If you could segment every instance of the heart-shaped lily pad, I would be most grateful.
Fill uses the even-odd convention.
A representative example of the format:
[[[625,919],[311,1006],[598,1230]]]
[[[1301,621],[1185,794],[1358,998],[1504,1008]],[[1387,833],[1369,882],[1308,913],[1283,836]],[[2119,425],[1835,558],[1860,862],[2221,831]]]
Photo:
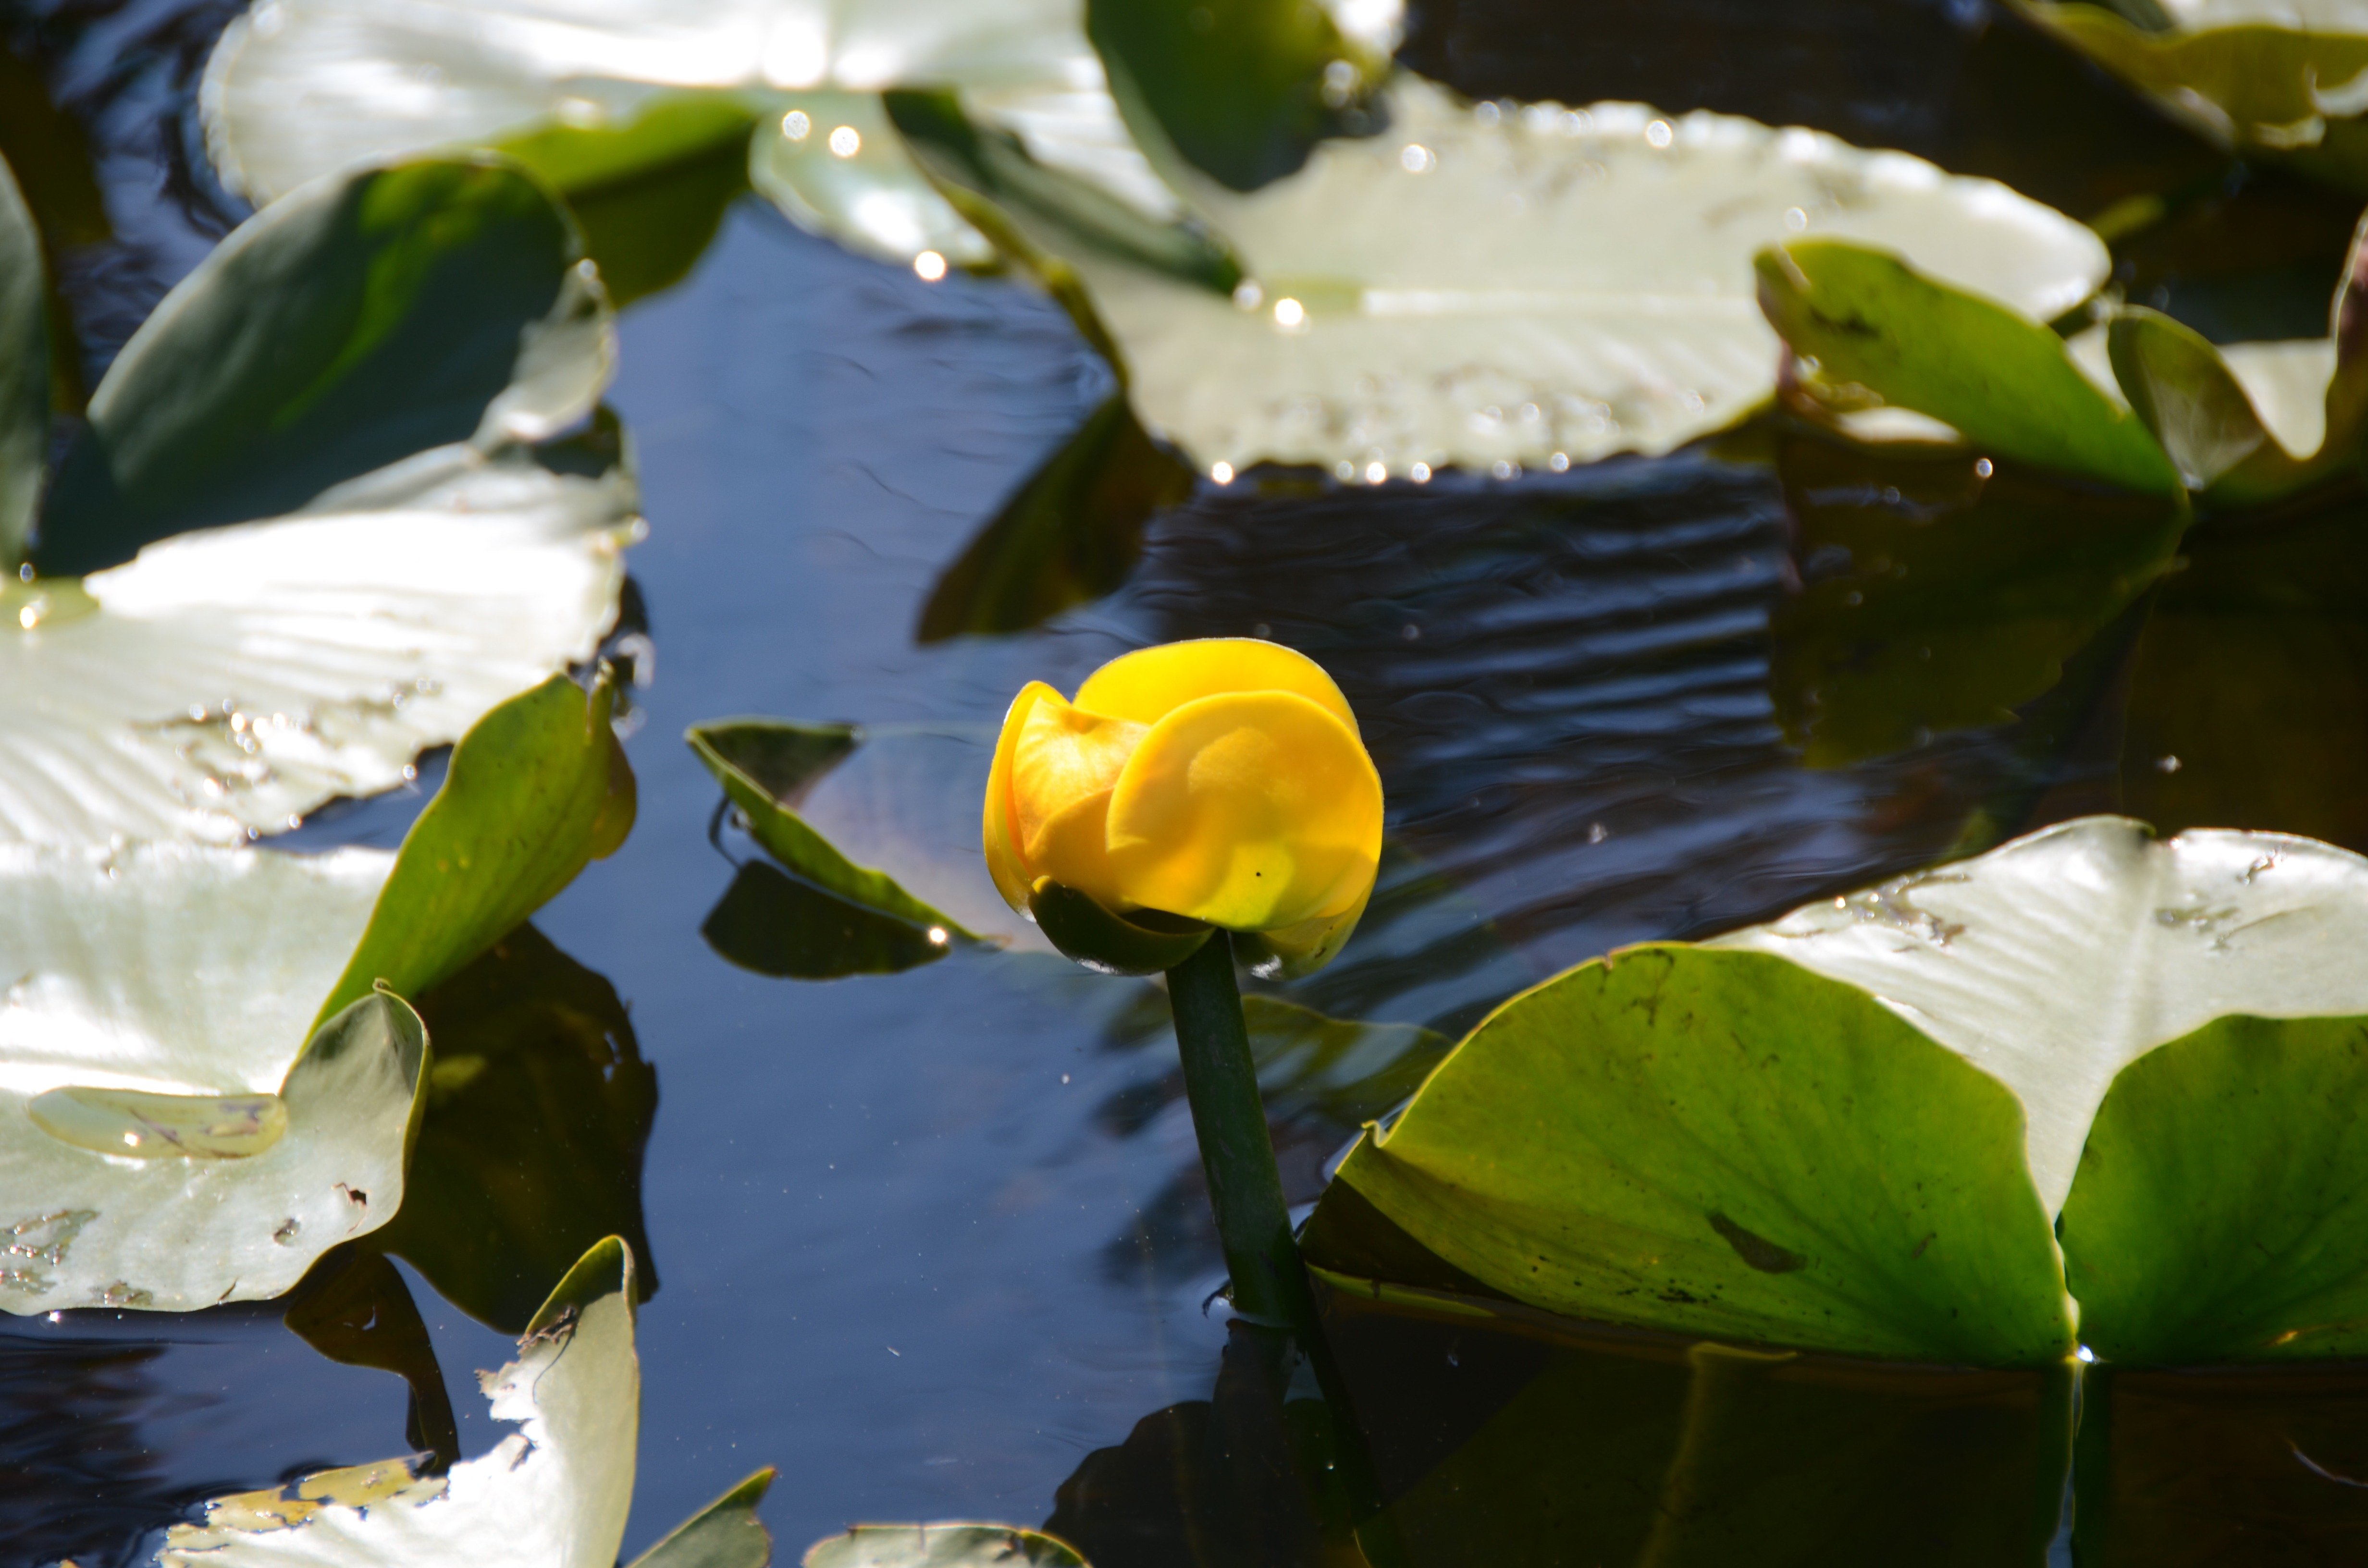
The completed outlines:
[[[2368,1197],[2368,1161],[2350,1114],[2368,987],[2352,958],[2368,939],[2368,860],[2281,835],[2198,830],[2161,843],[2125,819],[2093,818],[2047,830],[1974,859],[1820,903],[1702,946],[1649,946],[1585,966],[1506,1005],[1441,1064],[1395,1126],[1358,1145],[1339,1180],[1441,1258],[1497,1291],[1576,1315],[1860,1354],[2028,1365],[2063,1353],[2070,1326],[2047,1220],[2056,1210],[2083,1335],[2101,1353],[2135,1360],[2356,1353],[2368,1316],[2368,1254],[2350,1216]]]

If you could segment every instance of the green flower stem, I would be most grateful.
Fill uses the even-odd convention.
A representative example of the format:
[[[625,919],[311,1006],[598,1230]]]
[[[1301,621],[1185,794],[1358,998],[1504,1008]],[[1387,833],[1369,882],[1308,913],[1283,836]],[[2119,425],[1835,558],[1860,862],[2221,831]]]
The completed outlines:
[[[1167,971],[1171,1003],[1190,1104],[1236,1312],[1251,1320],[1315,1336],[1314,1310],[1288,1218],[1237,989],[1230,936],[1219,929],[1185,960]]]

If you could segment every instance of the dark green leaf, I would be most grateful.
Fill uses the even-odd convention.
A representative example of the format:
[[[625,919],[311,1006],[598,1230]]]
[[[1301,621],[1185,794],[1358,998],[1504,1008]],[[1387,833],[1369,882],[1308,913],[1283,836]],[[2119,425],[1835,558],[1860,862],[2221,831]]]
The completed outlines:
[[[605,672],[590,692],[561,675],[487,712],[460,741],[441,788],[406,835],[359,945],[320,1015],[325,1017],[382,980],[401,994],[419,996],[484,952],[568,884],[589,860],[610,853],[630,831],[634,807],[632,775],[609,724],[614,688]]]
[[[2247,394],[2215,348],[2192,330],[2149,309],[2127,308],[2112,322],[2108,339],[2116,379],[2189,487],[2207,493],[2208,499],[2233,506],[2260,504],[2304,488],[2332,472],[2331,452],[2288,454],[2271,437]]]
[[[769,1467],[748,1477],[639,1557],[629,1568],[764,1568],[771,1562],[772,1538],[757,1516],[757,1509],[777,1474]]]
[[[2087,379],[2052,331],[2004,306],[1924,277],[1892,255],[1839,241],[1798,241],[1756,257],[1761,309],[1794,353],[1816,360],[1818,379],[1830,388],[1862,387],[1888,403],[1928,415],[1956,428],[1980,455],[2014,460],[2148,494],[2174,496],[2183,489],[2178,473],[2142,424]]]
[[[848,902],[753,859],[740,867],[730,887],[701,926],[701,935],[718,954],[740,968],[774,977],[815,980],[901,972],[940,959],[951,949],[945,941],[932,942],[924,928],[862,904]]]
[[[1366,128],[1361,105],[1382,66],[1350,46],[1317,0],[1087,0],[1086,27],[1124,106],[1133,97],[1185,159],[1232,189],[1247,191],[1296,171],[1321,137]]]
[[[2059,1223],[2069,1285],[2081,1303],[2081,1340],[2107,1361],[2176,1363],[2358,1356],[2368,1349],[2368,1254],[2360,1245],[2368,1209],[2368,1019],[2268,1019],[2231,1016],[2150,1052],[2123,1069],[2097,1114]]]
[[[656,1072],[640,1057],[630,1017],[609,982],[563,954],[529,925],[518,927],[474,962],[422,996],[418,1008],[435,1043],[424,1118],[414,1151],[402,1210],[370,1244],[410,1260],[444,1297],[487,1324],[516,1335],[578,1256],[607,1235],[624,1237],[643,1264],[637,1273],[644,1298],[658,1288],[639,1193],[643,1156],[657,1107]]]
[[[2014,710],[2056,685],[2065,663],[2170,566],[2187,516],[2176,502],[2066,484],[2003,459],[1985,476],[1966,453],[1905,453],[1816,437],[1782,437],[1776,463],[1794,528],[1792,549],[1799,585],[1773,616],[1770,686],[1780,723],[1811,766],[1830,767],[1905,750],[1942,731],[2009,722]]]
[[[939,579],[922,612],[916,639],[925,644],[962,635],[1007,633],[1033,628],[1069,608],[1100,598],[1123,584],[1140,554],[1144,527],[1154,513],[1190,498],[1196,477],[1188,464],[1145,434],[1122,392],[1110,397],[1032,474]]]
[[[1139,976],[1164,972],[1195,954],[1214,929],[1201,922],[1145,910],[1124,916],[1108,909],[1088,895],[1047,879],[1042,880],[1029,892],[1030,912],[1046,937],[1064,956],[1099,973]]]
[[[538,347],[552,360],[552,342],[605,334],[606,305],[575,267],[581,249],[570,221],[538,182],[508,164],[430,161],[373,170],[299,191],[244,224],[173,291],[126,347],[89,401],[89,426],[64,463],[45,509],[39,564],[46,574],[78,574],[129,559],[143,543],[189,528],[290,512],[330,486],[431,447],[470,439]],[[596,346],[541,382],[496,421],[535,437],[588,409],[607,369]]]
[[[1651,945],[1580,967],[1501,1007],[1438,1069],[1388,1133],[1360,1141],[1338,1176],[1436,1255],[1514,1299],[1575,1315],[1733,1339],[1910,1359],[2031,1366],[2058,1361],[2071,1347],[2070,1324],[2049,1226],[2025,1163],[2023,1108],[2006,1086],[1909,1027],[1865,993],[1763,955]]]
[[[40,236],[6,160],[0,160],[0,572],[12,575],[23,553],[41,493],[49,436],[51,363],[47,322],[49,288]]]
[[[796,807],[803,791],[860,743],[860,732],[851,726],[799,724],[785,721],[751,718],[715,721],[691,727],[685,736],[694,751],[723,784],[727,796],[746,818],[750,834],[784,867],[813,885],[849,902],[921,927],[939,926],[968,939],[973,933],[918,899],[883,872],[853,865],[799,816]]]

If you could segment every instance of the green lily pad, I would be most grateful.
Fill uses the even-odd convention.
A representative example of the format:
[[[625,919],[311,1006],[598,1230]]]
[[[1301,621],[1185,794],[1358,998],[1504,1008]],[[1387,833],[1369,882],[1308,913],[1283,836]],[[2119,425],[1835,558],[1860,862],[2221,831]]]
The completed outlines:
[[[751,835],[785,869],[834,897],[925,930],[936,928],[965,940],[999,938],[1043,949],[1034,927],[1005,908],[987,880],[977,842],[976,801],[983,799],[993,735],[928,728],[862,727],[751,718],[711,721],[692,727],[686,737],[746,821]]]
[[[352,847],[313,857],[165,843],[85,849],[0,845],[0,971],[14,977],[0,1020],[0,1119],[20,1117],[21,1135],[0,1141],[0,1307],[25,1313],[92,1304],[182,1310],[282,1294],[326,1248],[384,1226],[399,1209],[427,1090],[427,1039],[403,995],[417,995],[477,955],[623,834],[632,796],[606,721],[608,699],[562,681],[497,709],[461,741],[442,790],[394,855]]]
[[[419,996],[418,1010],[436,1045],[402,1210],[370,1244],[405,1258],[448,1301],[504,1333],[520,1333],[547,1292],[591,1243],[612,1233],[624,1239],[640,1260],[651,1259],[640,1189],[643,1158],[659,1099],[655,1070],[640,1057],[630,1016],[609,982],[568,958],[529,924],[513,930],[465,969]],[[643,1260],[635,1272],[644,1300],[658,1288],[655,1265]]]
[[[2083,1305],[2084,1342],[2105,1361],[2181,1363],[2359,1356],[2368,1348],[2368,1252],[2360,1243],[2368,1212],[2368,1130],[2351,1110],[2368,1098],[2368,1017],[2283,1019],[2226,1017],[2135,1061],[2119,1074],[2098,1112],[2061,1221],[2067,1279]]]
[[[2180,476],[2141,421],[2081,371],[2059,337],[2039,324],[2053,313],[1972,291],[1918,268],[1913,261],[1864,244],[1813,239],[1763,251],[1757,261],[1761,308],[1794,354],[1815,361],[1816,381],[1839,393],[1855,388],[1884,403],[1941,421],[1978,452],[2146,494],[2178,496],[2183,490]]]
[[[771,1560],[772,1538],[757,1516],[757,1508],[777,1474],[768,1468],[748,1477],[639,1557],[629,1568],[766,1568]]]
[[[49,433],[51,382],[47,274],[38,231],[6,162],[0,159],[0,573],[20,561],[40,499]]]
[[[44,574],[77,574],[130,561],[142,547],[176,531],[288,513],[338,484],[434,447],[472,441],[484,448],[552,437],[590,411],[613,361],[612,317],[566,215],[524,171],[499,163],[429,161],[372,170],[318,185],[245,222],[170,293],[118,357],[88,403],[89,426],[64,461],[45,507],[36,564]]]
[[[1015,1526],[962,1523],[866,1525],[815,1543],[803,1558],[803,1568],[1087,1568],[1084,1558],[1059,1539]]]
[[[2163,111],[2220,144],[2291,163],[2305,173],[2353,192],[2368,191],[2368,126],[2359,119],[2368,108],[2368,24],[2345,5],[2283,4],[2276,0],[2166,0],[2156,17],[2134,18],[2086,0],[2011,0],[2019,11],[2148,96]]]
[[[1827,136],[1705,113],[1664,117],[1639,104],[1464,106],[1438,85],[1401,74],[1388,93],[1388,135],[1321,143],[1302,171],[1246,196],[1179,172],[1179,194],[1231,243],[1253,285],[1224,299],[1009,208],[1030,243],[1075,268],[1123,360],[1132,397],[1146,426],[1222,477],[1262,460],[1319,464],[1344,478],[1422,477],[1438,465],[1554,467],[1629,450],[1659,453],[1736,423],[1775,393],[1775,339],[1750,302],[1752,254],[1803,231],[1898,247],[1928,267],[2044,319],[2079,303],[2105,275],[2105,250],[2087,229],[1987,181],[1956,178],[1899,153],[1858,152]]]
[[[511,1364],[481,1377],[494,1417],[520,1426],[484,1456],[454,1465],[442,1475],[422,1475],[405,1459],[302,1477],[279,1488],[217,1498],[208,1504],[204,1522],[172,1527],[158,1558],[159,1568],[245,1568],[299,1561],[329,1568],[414,1568],[427,1563],[465,1562],[475,1568],[542,1568],[615,1562],[632,1498],[638,1435],[640,1377],[634,1345],[634,1272],[632,1251],[613,1236],[587,1251],[537,1312]],[[764,1479],[751,1476],[666,1542],[654,1561],[666,1568],[761,1568],[765,1556],[751,1551],[747,1516]]]
[[[1662,945],[1636,949],[1574,971],[1508,1003],[1456,1049],[1391,1129],[1360,1141],[1337,1176],[1446,1261],[1506,1294],[1571,1315],[1893,1358],[2039,1366],[2071,1350],[2071,1324],[2047,1220],[2021,1161],[2022,1116],[2012,1094],[1856,990],[1762,955]]]

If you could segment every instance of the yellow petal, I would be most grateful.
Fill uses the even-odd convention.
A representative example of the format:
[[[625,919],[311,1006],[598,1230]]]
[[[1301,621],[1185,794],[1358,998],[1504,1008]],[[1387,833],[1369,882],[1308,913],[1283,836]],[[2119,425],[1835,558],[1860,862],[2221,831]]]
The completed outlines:
[[[1020,722],[1009,767],[1011,820],[1019,859],[1031,879],[1046,876],[1109,903],[1113,896],[1103,824],[1110,795],[1126,761],[1146,732],[1143,725],[1076,709],[1047,687]]]
[[[1292,692],[1327,710],[1346,725],[1352,737],[1359,733],[1355,716],[1333,679],[1309,657],[1279,644],[1256,639],[1204,639],[1163,644],[1132,652],[1102,666],[1079,688],[1076,705],[1091,711],[1150,725],[1189,702],[1216,695],[1268,690]]]
[[[1015,911],[1025,913],[1033,878],[1028,871],[1017,835],[1011,790],[1012,760],[1022,730],[1031,710],[1042,698],[1063,700],[1055,689],[1043,682],[1030,682],[1012,701],[1000,732],[988,782],[983,815],[983,842],[985,860],[997,890]]]
[[[1295,692],[1268,689],[1204,698],[1178,707],[1155,725],[1130,755],[1110,798],[1107,825],[1110,865],[1120,894],[1127,903],[1250,932],[1288,926],[1352,907],[1370,892],[1378,865],[1383,812],[1381,782],[1355,733],[1327,707]]]

